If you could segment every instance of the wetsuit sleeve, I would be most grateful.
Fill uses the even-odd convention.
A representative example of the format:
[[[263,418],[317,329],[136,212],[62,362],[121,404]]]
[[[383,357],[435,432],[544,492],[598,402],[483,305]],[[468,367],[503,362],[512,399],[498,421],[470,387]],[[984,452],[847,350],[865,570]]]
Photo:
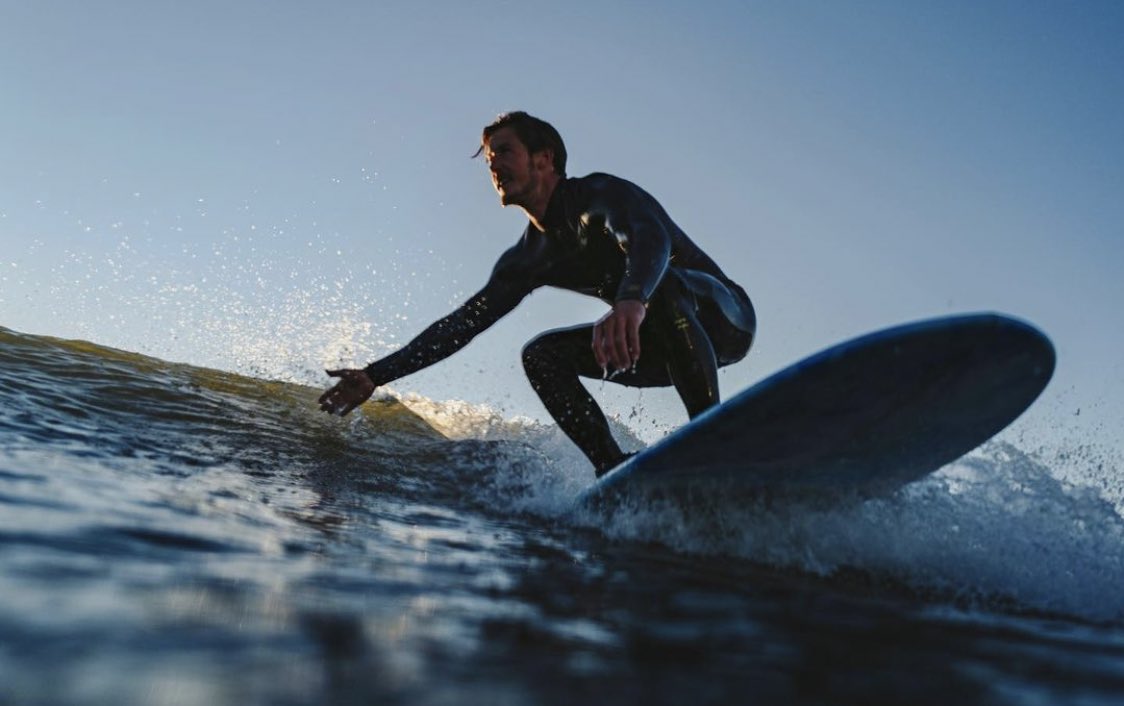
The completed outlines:
[[[605,217],[607,229],[614,235],[625,254],[625,270],[613,300],[639,300],[647,304],[669,267],[672,249],[671,237],[661,219],[662,209],[654,199],[627,182],[619,181],[602,191],[595,200],[597,207]]]
[[[505,258],[501,258],[487,284],[457,309],[428,327],[401,349],[367,366],[365,370],[377,387],[425,368],[448,357],[465,346],[477,335],[487,329],[512,310],[532,290],[505,263]]]
[[[625,271],[615,297],[615,301],[635,299],[647,303],[651,298],[667,270],[670,262],[671,248],[670,238],[663,226],[655,219],[641,216],[630,220],[628,231],[616,233],[627,253]]]

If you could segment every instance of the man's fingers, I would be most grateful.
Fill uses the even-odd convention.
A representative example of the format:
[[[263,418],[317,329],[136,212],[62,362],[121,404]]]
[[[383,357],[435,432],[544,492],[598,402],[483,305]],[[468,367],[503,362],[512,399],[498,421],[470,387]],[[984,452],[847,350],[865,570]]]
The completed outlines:
[[[605,350],[605,339],[603,324],[599,323],[594,326],[593,333],[592,348],[595,360],[600,368],[604,369],[607,365],[608,361]]]
[[[630,367],[626,341],[622,330],[618,329],[611,340],[611,357],[613,365],[616,370],[623,370]]]
[[[629,367],[634,367],[637,363],[640,357],[641,347],[640,348],[639,325],[630,328],[627,332],[628,342],[628,349],[630,360]]]
[[[621,340],[619,326],[615,318],[609,317],[601,324],[598,336],[595,340],[595,355],[601,368],[611,367],[612,373],[628,367],[626,363],[627,357]]]
[[[629,344],[627,326],[627,322],[619,317],[614,316],[614,324],[610,332],[610,341],[612,362],[617,370],[625,370],[631,367],[631,358],[629,348]]]
[[[328,389],[319,397],[318,401],[324,411],[328,411],[325,405],[330,398],[339,392],[343,381]],[[338,378],[343,378],[346,371],[342,369],[324,371],[329,377]]]
[[[357,407],[359,403],[354,401],[343,401],[340,394],[333,394],[338,391],[334,388],[321,396],[319,406],[321,411],[334,415],[344,416]]]
[[[596,362],[603,369],[611,365],[614,371],[623,371],[635,366],[640,356],[640,326],[644,318],[644,311],[641,304],[633,302],[623,302],[615,305],[614,310],[594,325],[592,347]]]
[[[611,366],[614,372],[629,369],[638,361],[640,352],[639,327],[631,325],[629,321],[610,315],[594,326],[592,348],[598,367],[605,368]]]
[[[340,378],[340,381],[323,393],[318,399],[322,410],[327,411],[332,411],[338,404],[340,397],[344,395],[347,387],[353,380],[349,370],[342,369],[340,370],[325,370],[325,373],[331,377]]]

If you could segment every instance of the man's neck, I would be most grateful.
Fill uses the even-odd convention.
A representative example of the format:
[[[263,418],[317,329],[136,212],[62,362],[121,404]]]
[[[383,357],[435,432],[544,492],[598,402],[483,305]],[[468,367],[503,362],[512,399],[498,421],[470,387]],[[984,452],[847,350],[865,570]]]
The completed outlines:
[[[551,199],[561,179],[557,174],[552,173],[542,181],[542,188],[538,190],[533,203],[522,205],[523,210],[534,227],[541,232],[546,231],[545,219]]]

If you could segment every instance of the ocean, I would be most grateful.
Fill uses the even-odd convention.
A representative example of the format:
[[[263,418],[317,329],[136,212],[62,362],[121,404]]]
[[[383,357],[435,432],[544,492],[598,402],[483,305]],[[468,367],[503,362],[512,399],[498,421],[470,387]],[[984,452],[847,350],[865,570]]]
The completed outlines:
[[[0,704],[732,704],[1119,704],[1124,698],[1124,489],[1116,463],[1082,451],[1048,456],[1004,437],[890,496],[829,506],[760,504],[716,496],[687,508],[651,502],[579,513],[573,502],[593,473],[555,427],[465,403],[384,395],[345,420],[321,414],[314,403],[322,389],[179,364],[101,346],[0,330]]]

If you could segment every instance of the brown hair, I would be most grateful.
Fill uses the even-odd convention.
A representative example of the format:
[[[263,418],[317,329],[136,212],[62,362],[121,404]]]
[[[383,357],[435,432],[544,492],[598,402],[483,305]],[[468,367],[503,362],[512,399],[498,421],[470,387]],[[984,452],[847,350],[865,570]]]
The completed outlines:
[[[552,125],[523,111],[514,111],[499,115],[494,121],[483,129],[481,145],[473,157],[479,156],[487,146],[492,136],[502,128],[511,127],[528,151],[533,154],[548,149],[552,151],[554,171],[560,176],[566,177],[567,152],[560,134]]]

